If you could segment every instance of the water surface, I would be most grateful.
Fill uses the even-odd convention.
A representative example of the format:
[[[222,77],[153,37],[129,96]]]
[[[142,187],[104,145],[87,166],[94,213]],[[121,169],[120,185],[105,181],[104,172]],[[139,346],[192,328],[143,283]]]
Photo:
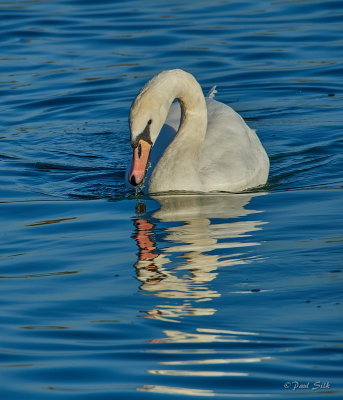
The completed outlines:
[[[198,398],[342,398],[342,128],[342,27],[343,7],[340,1],[227,1],[167,2],[58,0],[54,2],[28,1],[0,1],[1,26],[0,87],[1,102],[0,163],[0,231],[2,247],[0,262],[1,305],[0,386],[1,399],[94,399],[133,398],[179,399]],[[240,194],[137,196],[125,183],[125,169],[130,156],[127,117],[130,105],[139,88],[156,73],[169,68],[184,68],[196,76],[205,92],[217,84],[217,99],[235,108],[259,135],[271,159],[271,173],[267,186],[258,192]]]

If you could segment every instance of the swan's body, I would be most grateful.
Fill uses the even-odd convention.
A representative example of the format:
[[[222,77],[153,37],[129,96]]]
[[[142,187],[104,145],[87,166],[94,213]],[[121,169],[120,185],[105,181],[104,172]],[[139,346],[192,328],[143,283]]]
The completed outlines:
[[[195,191],[200,192],[221,191],[238,192],[265,184],[268,178],[269,166],[269,159],[255,132],[249,128],[241,117],[230,107],[213,99],[212,95],[205,99],[200,86],[192,75],[181,70],[162,71],[146,84],[133,103],[130,114],[131,142],[134,152],[132,168],[128,180],[135,185],[141,185],[145,178],[151,147],[157,142],[151,153],[152,160],[160,147],[165,149],[148,178],[148,190],[153,193],[171,191]],[[173,103],[174,99],[178,99],[180,103]]]

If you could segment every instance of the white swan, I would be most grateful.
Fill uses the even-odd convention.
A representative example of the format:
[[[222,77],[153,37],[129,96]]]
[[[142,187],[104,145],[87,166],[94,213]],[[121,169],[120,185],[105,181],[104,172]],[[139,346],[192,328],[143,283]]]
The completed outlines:
[[[205,100],[200,86],[192,75],[180,69],[162,71],[145,85],[132,104],[129,117],[133,155],[132,165],[128,178],[132,185],[144,185],[150,158],[154,161],[156,151],[164,150],[147,179],[149,192],[186,191],[208,192],[217,191],[240,192],[266,183],[269,169],[269,159],[255,132],[247,126],[241,116],[228,106],[213,99],[214,90]],[[172,103],[176,98],[180,103]]]

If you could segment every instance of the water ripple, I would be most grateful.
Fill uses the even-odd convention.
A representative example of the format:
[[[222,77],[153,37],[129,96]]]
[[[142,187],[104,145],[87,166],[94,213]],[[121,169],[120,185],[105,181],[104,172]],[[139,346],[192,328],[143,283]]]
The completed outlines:
[[[342,2],[333,0],[272,0],[234,2],[227,0],[187,2],[94,1],[58,0],[53,2],[17,0],[0,2],[1,20],[0,93],[1,97],[0,170],[0,232],[2,247],[0,258],[1,347],[0,351],[1,399],[63,399],[164,398],[214,397],[225,398],[342,398],[341,337],[342,237],[340,227],[342,184]],[[161,69],[184,68],[196,76],[205,92],[217,84],[217,99],[232,106],[256,129],[271,158],[271,178],[263,192],[230,195],[138,196],[125,184],[125,173],[130,154],[127,117],[130,104],[142,85]]]

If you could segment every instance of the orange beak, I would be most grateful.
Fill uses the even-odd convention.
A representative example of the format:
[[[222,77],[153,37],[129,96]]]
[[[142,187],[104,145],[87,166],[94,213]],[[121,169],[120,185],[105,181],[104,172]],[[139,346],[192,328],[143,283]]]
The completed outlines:
[[[134,148],[132,165],[131,170],[128,177],[129,181],[132,185],[137,186],[143,183],[146,174],[149,157],[150,152],[151,148],[151,144],[142,139],[140,139],[138,143],[137,147]]]

